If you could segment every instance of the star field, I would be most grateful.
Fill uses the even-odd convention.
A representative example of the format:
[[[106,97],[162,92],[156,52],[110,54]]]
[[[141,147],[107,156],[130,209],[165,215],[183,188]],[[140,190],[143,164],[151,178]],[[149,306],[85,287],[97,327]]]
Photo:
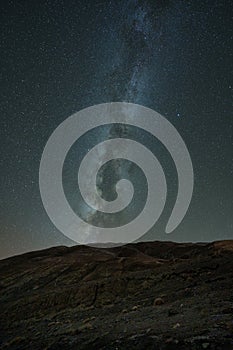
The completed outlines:
[[[38,179],[40,159],[46,142],[55,128],[70,115],[83,108],[103,102],[126,101],[141,104],[151,108],[162,114],[175,126],[187,145],[193,162],[195,184],[193,198],[187,214],[180,226],[168,237],[164,232],[164,226],[175,198],[177,183],[175,168],[162,146],[148,134],[130,129],[128,133],[154,151],[164,168],[168,180],[169,198],[165,212],[156,225],[144,238],[181,241],[203,241],[232,238],[233,186],[233,172],[232,57],[232,5],[230,1],[207,0],[203,1],[186,1],[176,0],[156,1],[142,0],[85,2],[81,1],[48,1],[26,2],[1,1],[1,29],[0,38],[1,60],[1,161],[1,210],[0,257],[49,246],[72,243],[55,228],[47,216],[40,198]],[[98,135],[91,133],[71,149],[64,171],[64,187],[67,195],[76,210],[85,211],[79,202],[74,170],[81,158],[92,144],[110,136],[110,128],[105,128]],[[139,185],[143,178],[136,169],[131,168],[131,174],[137,190],[142,191]],[[136,212],[143,204],[144,196],[139,194],[132,210]],[[126,169],[130,169],[130,165],[125,165]]]

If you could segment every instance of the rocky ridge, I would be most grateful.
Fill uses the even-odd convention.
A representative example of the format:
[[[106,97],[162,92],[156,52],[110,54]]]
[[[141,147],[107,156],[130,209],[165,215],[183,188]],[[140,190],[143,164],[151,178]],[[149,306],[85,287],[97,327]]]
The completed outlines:
[[[233,241],[221,241],[209,243],[179,243],[154,241],[156,242],[144,242],[109,248],[99,248],[87,246],[57,247],[13,257],[0,261],[0,349],[64,349],[162,349],[233,349]]]

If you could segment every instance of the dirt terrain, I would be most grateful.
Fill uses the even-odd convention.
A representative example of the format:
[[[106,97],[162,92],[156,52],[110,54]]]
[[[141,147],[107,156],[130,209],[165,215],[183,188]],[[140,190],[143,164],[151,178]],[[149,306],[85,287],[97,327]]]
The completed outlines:
[[[210,243],[180,243],[154,241],[156,242],[144,242],[109,248],[98,248],[87,246],[57,247],[25,254],[0,261],[0,349],[62,349],[89,350],[104,349],[108,350],[115,349],[178,349],[182,350],[197,349],[233,349],[233,241],[221,241]]]

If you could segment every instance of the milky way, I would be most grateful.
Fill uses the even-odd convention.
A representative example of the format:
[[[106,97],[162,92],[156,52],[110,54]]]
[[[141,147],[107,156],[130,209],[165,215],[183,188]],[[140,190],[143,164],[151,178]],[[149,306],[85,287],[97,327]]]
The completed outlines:
[[[135,103],[139,103],[149,90],[148,77],[148,68],[153,58],[153,53],[155,53],[156,44],[160,37],[161,33],[161,25],[157,19],[152,17],[153,12],[149,5],[140,1],[125,1],[112,6],[111,3],[108,9],[109,12],[117,11],[119,14],[120,22],[117,26],[110,28],[119,39],[121,48],[115,58],[116,62],[108,73],[110,77],[109,86],[113,87],[117,90],[123,88],[119,84],[118,80],[121,75],[125,75],[123,101],[130,101]],[[132,175],[139,180],[138,185],[142,179],[138,177],[138,173],[132,170],[132,164],[123,163],[117,160],[111,163],[111,178],[119,179],[125,177],[132,180]],[[105,138],[109,139],[117,137],[133,137],[134,133],[129,127],[121,125],[117,126],[114,125],[106,130]],[[109,215],[97,213],[95,210],[90,210],[83,216],[85,221],[103,226],[108,222]],[[99,179],[98,186],[100,192],[103,193],[103,184],[106,190],[114,192],[115,183],[109,184],[109,173],[105,174],[101,171],[98,178]],[[127,221],[129,212],[125,212],[112,218],[112,225]],[[103,148],[103,152],[100,156],[100,163],[104,159],[106,150]],[[158,14],[161,9],[157,6]],[[116,91],[118,95],[122,91]],[[102,76],[99,81],[102,81]]]

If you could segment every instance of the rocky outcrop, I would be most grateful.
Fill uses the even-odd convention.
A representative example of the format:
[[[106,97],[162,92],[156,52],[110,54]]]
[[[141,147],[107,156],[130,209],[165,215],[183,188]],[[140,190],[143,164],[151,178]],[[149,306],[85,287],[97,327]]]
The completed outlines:
[[[181,244],[170,242],[144,242],[109,248],[97,248],[88,246],[58,247],[25,254],[0,261],[0,349],[152,349],[233,349],[233,241],[220,241],[211,243]]]

